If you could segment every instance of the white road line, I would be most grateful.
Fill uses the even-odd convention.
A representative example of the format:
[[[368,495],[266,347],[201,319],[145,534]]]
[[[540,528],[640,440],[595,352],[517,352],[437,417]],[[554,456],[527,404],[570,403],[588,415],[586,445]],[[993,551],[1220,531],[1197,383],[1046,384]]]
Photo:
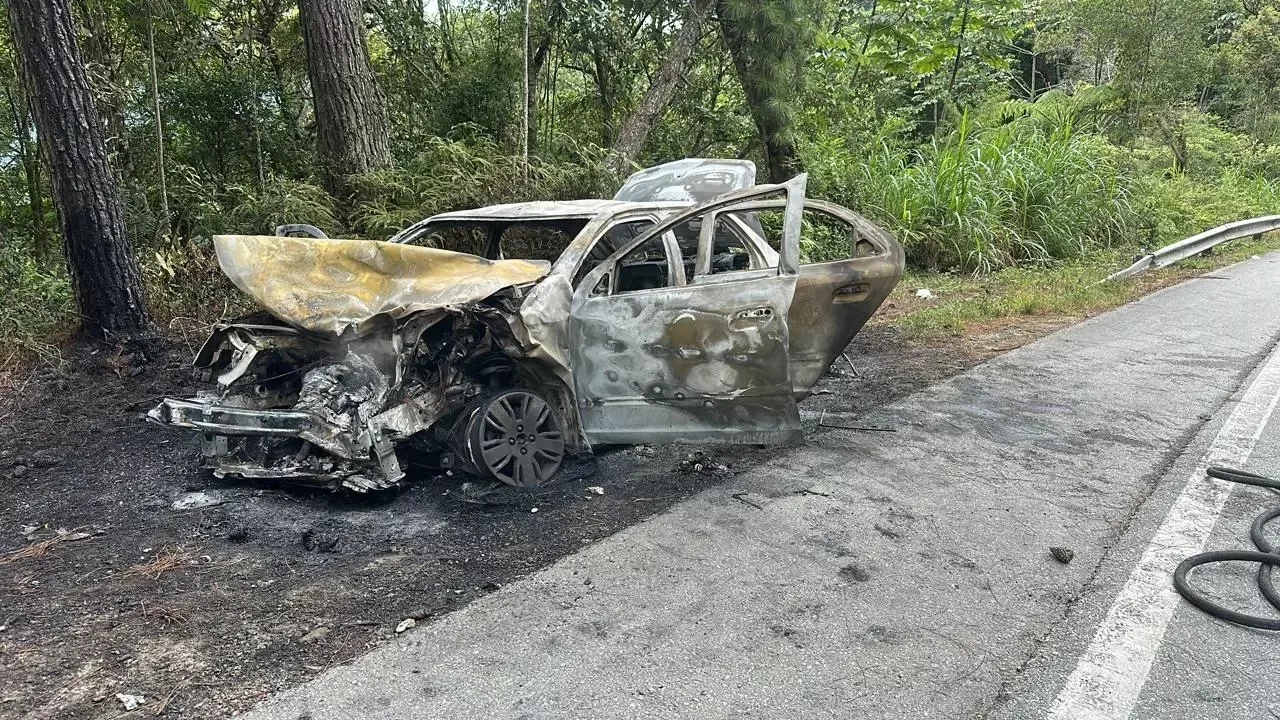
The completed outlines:
[[[1243,467],[1280,400],[1280,346],[1274,349],[1194,471],[1138,563],[1049,712],[1050,720],[1126,720],[1130,715],[1145,684],[1165,631],[1180,599],[1172,583],[1172,573],[1181,560],[1202,550],[1232,489],[1232,484],[1205,477],[1205,468],[1212,465]]]

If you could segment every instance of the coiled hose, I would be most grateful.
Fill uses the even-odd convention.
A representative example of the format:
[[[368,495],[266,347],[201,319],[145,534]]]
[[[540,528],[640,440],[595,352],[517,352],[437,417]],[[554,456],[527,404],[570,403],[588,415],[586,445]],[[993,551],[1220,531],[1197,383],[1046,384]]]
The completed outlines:
[[[1265,539],[1265,528],[1268,523],[1280,516],[1280,505],[1259,515],[1251,526],[1250,537],[1257,551],[1216,551],[1200,553],[1187,558],[1178,565],[1173,576],[1175,588],[1190,603],[1209,614],[1233,623],[1260,629],[1280,631],[1280,618],[1260,617],[1239,612],[1213,602],[1190,585],[1188,575],[1193,568],[1210,563],[1232,561],[1259,562],[1257,580],[1262,596],[1280,612],[1280,595],[1272,579],[1272,569],[1280,564],[1280,554],[1275,554],[1275,548]],[[1219,467],[1210,467],[1206,474],[1211,477],[1237,483],[1280,490],[1280,481],[1247,472]]]

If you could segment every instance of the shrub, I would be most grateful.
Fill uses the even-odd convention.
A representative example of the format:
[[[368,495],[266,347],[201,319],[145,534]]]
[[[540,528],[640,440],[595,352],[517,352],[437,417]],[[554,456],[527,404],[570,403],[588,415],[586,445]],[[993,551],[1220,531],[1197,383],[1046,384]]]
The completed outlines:
[[[603,165],[604,151],[592,146],[567,148],[567,159],[547,162],[532,157],[527,172],[522,157],[503,154],[491,140],[479,139],[466,141],[436,138],[428,142],[416,157],[395,169],[365,174],[352,179],[358,197],[369,198],[358,205],[354,219],[364,235],[383,240],[403,227],[440,212],[513,202],[612,196],[618,181]]]
[[[75,321],[76,311],[69,278],[62,264],[47,266],[36,261],[26,249],[14,244],[0,244],[0,287],[5,289],[6,300],[0,308],[0,338],[4,338],[7,349],[0,357],[0,367],[8,363],[14,353],[43,352],[51,349],[46,345],[56,333],[69,329]]]
[[[335,236],[342,233],[337,221],[335,201],[324,189],[311,182],[272,176],[267,179],[262,188],[239,185],[228,188],[231,197],[228,202],[227,225],[217,231],[222,233],[272,234],[278,225],[301,223],[314,225]]]
[[[1107,246],[1126,236],[1134,221],[1131,180],[1115,148],[1099,135],[1073,133],[1071,126],[1047,130],[1040,118],[1024,115],[993,127],[978,128],[965,116],[954,133],[911,152],[903,152],[887,139],[879,139],[860,161],[848,153],[843,162],[815,166],[815,189],[862,211],[894,232],[907,249],[909,262],[924,268],[986,272],[1002,267],[1077,257],[1091,248]],[[837,169],[848,175],[838,179],[823,175]]]
[[[1144,218],[1140,242],[1147,247],[1156,248],[1227,223],[1280,212],[1280,182],[1236,168],[1229,168],[1219,176],[1208,178],[1157,175],[1142,177],[1138,194],[1140,215]]]

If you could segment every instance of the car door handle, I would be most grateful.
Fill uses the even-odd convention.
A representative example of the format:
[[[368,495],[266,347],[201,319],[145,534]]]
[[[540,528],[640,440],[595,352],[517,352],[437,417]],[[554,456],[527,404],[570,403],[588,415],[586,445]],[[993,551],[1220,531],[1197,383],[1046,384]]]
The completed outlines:
[[[837,288],[833,293],[833,302],[838,303],[844,303],[861,302],[867,299],[870,294],[871,285],[867,283],[853,283]]]
[[[733,316],[732,320],[765,320],[773,317],[774,312],[772,308],[767,306],[762,306],[737,312]]]

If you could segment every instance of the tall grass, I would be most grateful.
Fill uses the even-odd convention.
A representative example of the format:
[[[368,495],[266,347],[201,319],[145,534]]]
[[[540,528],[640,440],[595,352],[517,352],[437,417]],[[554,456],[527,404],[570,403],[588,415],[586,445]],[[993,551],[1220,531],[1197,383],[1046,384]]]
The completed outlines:
[[[368,198],[358,206],[355,220],[362,234],[373,239],[385,239],[403,227],[436,213],[502,203],[532,200],[550,200],[612,196],[619,181],[604,167],[605,150],[592,146],[565,148],[565,157],[555,162],[546,162],[533,158],[527,166],[522,157],[505,154],[491,141],[474,139],[468,142],[437,137],[428,142],[415,157],[395,169],[362,175],[353,180],[360,197]]]
[[[0,337],[5,348],[0,353],[0,370],[17,354],[45,354],[54,350],[48,345],[52,337],[77,316],[69,277],[61,266],[35,260],[26,248],[14,244],[0,243],[0,286],[5,292],[5,302],[0,305]]]
[[[1230,221],[1280,212],[1280,181],[1264,176],[1265,162],[1225,162],[1188,177],[1152,168],[1140,151],[1114,145],[1103,135],[1112,97],[1096,88],[1073,97],[1055,92],[1034,103],[1009,100],[961,117],[954,131],[910,150],[898,134],[881,135],[862,153],[834,141],[811,147],[805,159],[812,174],[814,192],[851,206],[891,229],[907,249],[909,265],[922,269],[982,274],[1009,267],[1035,266],[1083,257],[1108,248],[1157,247]],[[1270,157],[1268,146],[1238,153],[1243,158]]]
[[[981,273],[1003,267],[1076,257],[1092,248],[1106,247],[1126,237],[1134,223],[1133,181],[1119,160],[1119,151],[1099,136],[1075,133],[1068,126],[1049,130],[1026,116],[988,128],[979,128],[965,115],[952,135],[934,140],[913,151],[904,151],[883,139],[874,144],[864,161],[845,168],[851,176],[843,180],[819,177],[816,186],[847,196],[837,197],[892,229],[907,249],[909,262],[918,267]]]

